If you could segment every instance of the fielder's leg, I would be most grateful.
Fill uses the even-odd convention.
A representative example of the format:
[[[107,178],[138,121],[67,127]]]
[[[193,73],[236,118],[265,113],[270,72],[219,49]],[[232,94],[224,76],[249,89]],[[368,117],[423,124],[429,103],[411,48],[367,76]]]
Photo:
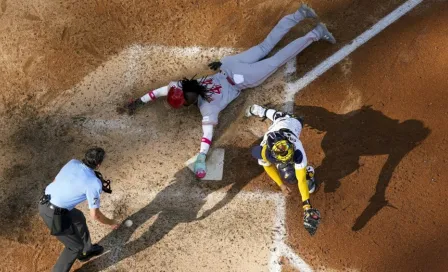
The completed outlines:
[[[321,22],[318,26],[304,36],[295,40],[279,51],[273,56],[264,60],[251,64],[241,64],[233,70],[234,74],[238,74],[241,73],[244,77],[244,81],[241,85],[242,89],[256,87],[262,83],[280,67],[286,63],[286,62],[295,57],[302,51],[312,43],[321,39],[331,43],[335,43],[335,39],[325,26]]]
[[[267,118],[272,121],[275,121],[276,118],[278,118],[278,116],[284,116],[284,113],[277,111],[274,109],[268,109],[264,107],[254,104],[246,109],[246,117],[257,116],[263,118]]]
[[[221,61],[225,66],[226,63],[235,62],[252,63],[256,62],[265,57],[284,36],[290,29],[296,25],[301,21],[306,18],[317,18],[316,13],[310,8],[306,5],[302,5],[295,13],[283,17],[271,31],[268,35],[263,42],[243,52],[236,55],[224,57]]]

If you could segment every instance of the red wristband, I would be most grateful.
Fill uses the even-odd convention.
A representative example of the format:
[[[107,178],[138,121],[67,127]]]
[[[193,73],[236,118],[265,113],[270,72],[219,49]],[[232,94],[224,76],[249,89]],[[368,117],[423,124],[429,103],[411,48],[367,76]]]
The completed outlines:
[[[211,145],[212,143],[210,140],[204,137],[203,137],[201,141],[201,142]]]
[[[154,99],[155,100],[156,100],[156,96],[154,94],[152,90],[148,92],[148,94],[153,102]]]

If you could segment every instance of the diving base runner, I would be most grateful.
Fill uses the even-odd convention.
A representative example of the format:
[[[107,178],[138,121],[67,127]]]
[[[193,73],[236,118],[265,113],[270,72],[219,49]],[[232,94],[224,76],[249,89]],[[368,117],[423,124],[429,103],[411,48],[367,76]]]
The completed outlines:
[[[297,11],[282,18],[269,34],[263,42],[239,54],[224,57],[219,61],[210,63],[209,67],[218,73],[198,79],[187,79],[171,82],[166,86],[150,91],[143,96],[128,103],[125,108],[129,114],[133,114],[137,108],[160,97],[167,96],[167,102],[171,107],[176,109],[186,106],[197,105],[202,115],[202,121],[203,135],[201,139],[200,147],[194,169],[197,178],[204,178],[206,174],[206,157],[212,142],[214,126],[218,124],[219,115],[233,100],[237,98],[242,90],[257,87],[288,61],[295,57],[312,43],[322,40],[334,44],[336,40],[324,24],[320,23],[304,36],[296,39],[270,57],[265,58],[290,29],[306,18],[317,18],[315,11],[306,5],[302,5]]]

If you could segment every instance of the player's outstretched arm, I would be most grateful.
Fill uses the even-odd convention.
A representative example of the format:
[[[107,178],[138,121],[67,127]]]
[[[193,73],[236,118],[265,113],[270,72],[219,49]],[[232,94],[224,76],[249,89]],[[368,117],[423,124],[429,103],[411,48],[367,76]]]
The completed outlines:
[[[201,140],[200,149],[200,151],[197,158],[194,166],[194,170],[196,177],[201,179],[205,177],[206,173],[206,163],[205,165],[206,156],[209,150],[212,143],[213,133],[213,125],[211,124],[204,124],[202,125],[203,131],[203,136]]]
[[[298,181],[298,186],[302,199],[302,203],[308,203],[309,197],[309,190],[308,185],[306,179],[306,169],[304,168],[297,169],[296,167],[295,171],[296,177]],[[304,209],[309,208],[311,208],[311,205],[305,204],[303,206]]]
[[[167,96],[169,88],[169,86],[164,86],[157,89],[149,91],[149,92],[140,98],[140,99],[143,103],[147,103],[151,101],[153,101],[160,97],[165,96]]]
[[[136,109],[151,101],[153,101],[160,97],[167,96],[169,88],[169,86],[165,86],[154,90],[152,90],[147,93],[141,97],[132,101],[128,104],[127,103],[126,109],[128,112],[128,114],[133,115],[131,114],[135,113]]]
[[[99,208],[91,208],[90,211],[91,218],[103,224],[111,226],[113,229],[117,229],[119,227],[120,223],[114,220],[107,217],[101,212]]]
[[[298,182],[299,191],[300,191],[302,199],[302,203],[304,211],[304,215],[303,219],[305,228],[312,236],[316,233],[318,226],[320,222],[320,212],[316,209],[312,207],[310,202],[309,195],[309,190],[308,185],[306,179],[306,167],[297,168],[297,166],[295,171]]]

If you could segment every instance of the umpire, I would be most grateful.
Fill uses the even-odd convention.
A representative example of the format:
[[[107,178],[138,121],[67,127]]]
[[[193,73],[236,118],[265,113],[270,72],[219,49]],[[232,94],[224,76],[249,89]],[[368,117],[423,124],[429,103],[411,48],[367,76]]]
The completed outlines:
[[[84,214],[79,210],[74,207],[87,199],[91,217],[95,220],[110,226],[114,229],[118,228],[119,224],[113,220],[106,217],[100,210],[100,195],[103,189],[103,183],[98,177],[95,170],[100,166],[105,156],[105,152],[103,148],[96,147],[88,150],[85,154],[85,158],[81,161],[73,159],[68,162],[60,171],[55,178],[53,182],[46,187],[45,192],[39,202],[39,213],[43,220],[50,230],[50,234],[54,236],[65,245],[64,249],[53,268],[52,272],[62,272],[69,271],[77,258],[81,261],[86,261],[92,257],[103,253],[103,247],[97,244],[92,245],[89,232]]]

